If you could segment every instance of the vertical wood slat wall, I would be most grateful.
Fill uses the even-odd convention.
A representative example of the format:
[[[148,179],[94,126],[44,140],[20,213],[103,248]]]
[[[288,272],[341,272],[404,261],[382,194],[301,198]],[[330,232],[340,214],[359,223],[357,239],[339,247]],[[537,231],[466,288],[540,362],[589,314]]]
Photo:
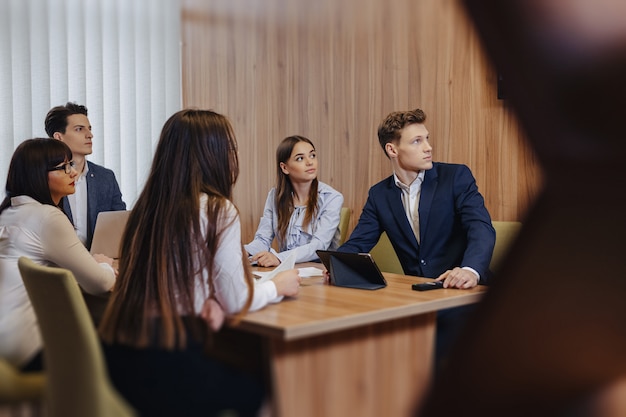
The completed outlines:
[[[506,101],[497,99],[497,73],[487,60],[476,34],[460,4],[455,0],[182,0],[182,36],[183,106],[212,109],[228,116],[233,124],[238,141],[241,173],[235,189],[235,202],[241,213],[243,241],[252,240],[268,191],[276,181],[275,148],[284,137],[295,134],[308,136],[316,145],[320,162],[319,178],[343,193],[346,205],[352,209],[350,229],[356,224],[369,187],[390,174],[390,165],[378,143],[376,133],[377,125],[389,112],[420,107],[425,111],[436,161],[467,164],[472,170],[493,220],[521,220],[540,190],[542,178],[539,165]]]

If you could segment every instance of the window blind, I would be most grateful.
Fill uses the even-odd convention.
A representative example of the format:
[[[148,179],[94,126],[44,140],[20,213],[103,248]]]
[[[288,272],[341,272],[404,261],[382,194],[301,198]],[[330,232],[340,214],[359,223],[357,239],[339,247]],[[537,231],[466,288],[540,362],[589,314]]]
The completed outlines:
[[[122,191],[124,200],[130,209],[145,181],[162,125],[169,116],[182,107],[180,58],[181,32],[180,4],[178,0],[3,0],[0,5],[0,124],[3,132],[1,136],[0,177],[3,199],[5,195],[6,176],[13,151],[23,140],[34,137],[45,137],[44,120],[49,108],[71,101],[87,106],[94,136],[93,153],[87,159],[114,170]]]

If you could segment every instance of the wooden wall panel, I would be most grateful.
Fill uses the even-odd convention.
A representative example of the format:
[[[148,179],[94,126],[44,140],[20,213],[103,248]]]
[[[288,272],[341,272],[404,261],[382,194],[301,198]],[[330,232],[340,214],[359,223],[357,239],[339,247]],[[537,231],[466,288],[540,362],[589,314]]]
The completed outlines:
[[[456,0],[322,0],[313,2],[301,0],[183,0],[182,31],[183,104],[187,107],[211,108],[231,118],[239,142],[241,174],[235,190],[235,202],[241,211],[244,242],[252,239],[269,189],[275,182],[275,147],[285,136],[299,134],[309,137],[316,145],[320,159],[320,180],[328,183],[343,193],[346,205],[353,210],[351,229],[356,223],[370,186],[390,174],[390,166],[377,141],[376,128],[381,119],[392,111],[421,107],[427,114],[435,160],[468,164],[474,173],[493,220],[520,220],[539,191],[542,180],[538,165],[505,101],[498,100],[496,94],[496,72],[489,64],[473,28]]]

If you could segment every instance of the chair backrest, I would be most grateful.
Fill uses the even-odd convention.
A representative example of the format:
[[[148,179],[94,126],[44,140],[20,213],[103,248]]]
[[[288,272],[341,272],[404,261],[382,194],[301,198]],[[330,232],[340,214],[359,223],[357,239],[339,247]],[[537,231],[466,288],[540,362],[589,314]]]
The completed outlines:
[[[340,220],[339,224],[340,236],[341,236],[339,244],[343,244],[346,240],[348,232],[350,218],[351,216],[351,212],[350,208],[346,207],[342,207],[340,214]]]
[[[47,376],[46,393],[46,405],[49,417],[122,417],[136,414],[113,387],[109,379],[101,346],[86,305],[74,276],[69,270],[38,265],[28,258],[22,257],[18,261],[18,266],[38,321],[44,347],[44,364]]]
[[[44,395],[45,377],[42,372],[22,372],[4,359],[0,359],[0,405],[15,404],[26,402],[42,402]]]
[[[510,246],[517,236],[522,227],[522,223],[517,221],[492,221],[492,224],[496,232],[496,238],[495,245],[490,265],[490,270],[495,271],[497,270],[501,262],[508,251]]]
[[[506,254],[510,246],[517,236],[522,227],[522,223],[518,221],[492,221],[493,226],[496,231],[496,241],[490,265],[490,270],[495,271]],[[403,274],[404,272],[397,256],[385,232],[383,232],[378,242],[370,252],[376,263],[381,271]]]
[[[404,274],[404,271],[393,247],[386,233],[384,231],[380,237],[378,242],[370,252],[379,268],[383,272],[388,272],[400,274]]]

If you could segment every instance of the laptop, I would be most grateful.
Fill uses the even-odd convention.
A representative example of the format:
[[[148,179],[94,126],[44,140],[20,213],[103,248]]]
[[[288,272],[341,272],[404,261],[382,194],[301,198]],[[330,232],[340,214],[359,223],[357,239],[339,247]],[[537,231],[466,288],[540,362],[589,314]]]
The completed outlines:
[[[123,211],[110,211],[100,212],[97,217],[90,252],[94,254],[100,253],[105,255],[114,259],[118,259],[119,255],[122,236],[124,232],[130,211],[127,210]]]
[[[373,290],[382,288],[387,285],[386,281],[371,255],[368,253],[355,253],[317,250],[316,252],[328,271],[330,276],[330,283],[333,285],[352,288],[365,289]]]

